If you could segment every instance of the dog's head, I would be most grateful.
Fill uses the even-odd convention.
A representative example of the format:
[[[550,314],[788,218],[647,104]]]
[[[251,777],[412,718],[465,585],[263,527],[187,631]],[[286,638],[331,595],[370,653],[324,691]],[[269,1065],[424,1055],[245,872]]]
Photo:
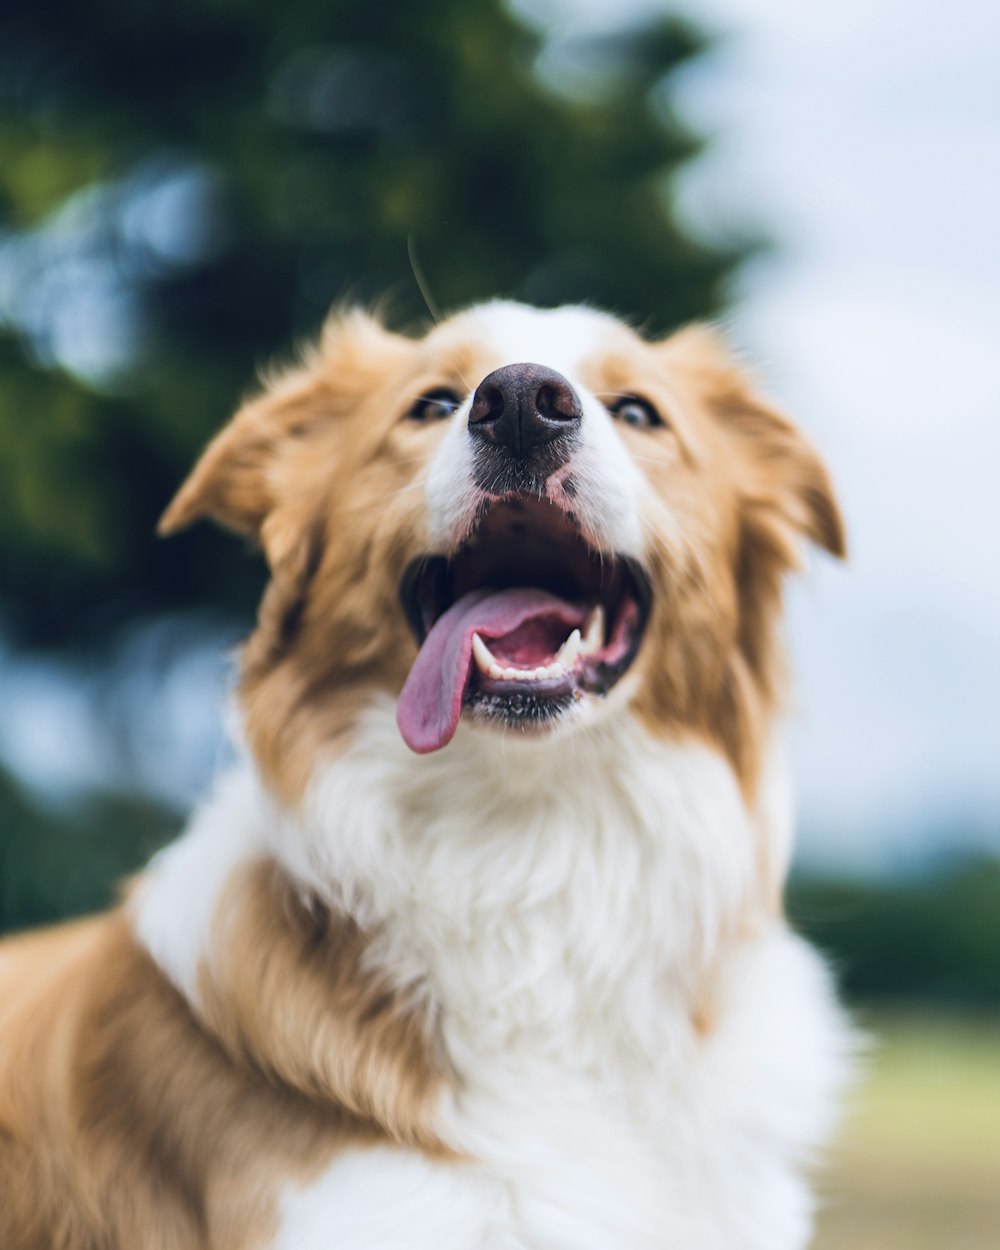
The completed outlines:
[[[776,636],[782,576],[795,565],[804,537],[841,556],[845,544],[840,516],[824,466],[796,427],[759,399],[709,330],[687,329],[661,342],[646,341],[615,318],[585,308],[539,309],[493,302],[453,316],[421,339],[398,336],[360,312],[335,317],[302,365],[275,378],[213,441],[162,519],[167,533],[206,515],[257,540],[272,570],[257,629],[245,650],[242,692],[249,740],[265,770],[286,794],[300,791],[320,754],[342,741],[375,689],[397,696],[399,732],[417,753],[445,749],[462,718],[484,733],[508,730],[531,736],[532,744],[622,712],[639,717],[653,733],[705,737],[727,754],[745,785],[752,787],[780,673]]]

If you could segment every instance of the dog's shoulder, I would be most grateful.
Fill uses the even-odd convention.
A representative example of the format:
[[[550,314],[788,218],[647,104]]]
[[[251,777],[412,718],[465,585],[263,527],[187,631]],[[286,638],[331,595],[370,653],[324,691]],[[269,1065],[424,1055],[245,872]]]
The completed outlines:
[[[235,1059],[204,1029],[134,937],[126,915],[119,910],[96,919],[12,940],[0,947],[0,1230],[3,1250],[90,1250],[94,1247],[187,1250],[207,1245],[250,1246],[271,1221],[276,1154],[287,1152],[287,1167],[306,1167],[312,1157],[326,1158],[335,1129],[310,1112],[301,1096]]]
[[[0,946],[0,1240],[4,1250],[92,1250],[93,1246],[150,1250],[191,1250],[208,1245],[225,1250],[268,1244],[283,1186],[307,1178],[348,1143],[407,1141],[433,1151],[432,1141],[421,1138],[421,1098],[405,1098],[407,1078],[423,1073],[418,1088],[433,1095],[435,1070],[422,1032],[379,984],[363,987],[355,974],[365,946],[360,933],[306,908],[272,864],[250,865],[228,889],[223,909],[231,960],[221,957],[203,970],[197,1003],[171,982],[135,933],[132,901],[106,915],[9,940]],[[192,922],[180,906],[175,918],[178,929]],[[409,1107],[410,1120],[379,1114]]]

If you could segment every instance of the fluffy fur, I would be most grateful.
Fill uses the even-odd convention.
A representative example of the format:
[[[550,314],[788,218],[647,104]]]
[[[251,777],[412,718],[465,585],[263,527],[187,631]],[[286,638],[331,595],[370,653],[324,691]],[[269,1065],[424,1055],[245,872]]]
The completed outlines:
[[[808,1241],[812,1208],[804,1172],[830,1129],[849,1040],[822,964],[784,925],[779,901],[790,848],[787,789],[776,725],[784,687],[778,629],[782,583],[806,538],[842,555],[842,522],[822,463],[799,432],[760,398],[707,330],[689,329],[661,343],[644,341],[615,319],[586,309],[535,310],[501,302],[468,310],[416,340],[393,334],[359,312],[336,317],[302,365],[272,380],[215,439],[163,518],[167,532],[207,515],[259,542],[271,573],[256,629],[244,648],[238,695],[247,757],[112,914],[0,946],[0,1244],[7,1250],[243,1250],[474,1250],[681,1250],[800,1250]],[[403,570],[429,553],[452,554],[468,541],[495,497],[477,481],[467,422],[472,393],[491,369],[525,359],[559,370],[581,398],[580,439],[567,463],[541,485],[539,507],[570,516],[591,549],[640,563],[653,593],[636,660],[606,695],[584,695],[537,733],[502,732],[468,709],[451,744],[428,757],[411,754],[394,724],[395,702],[417,651],[398,597]],[[445,386],[458,395],[455,415],[430,425],[407,418],[416,398]],[[610,411],[619,396],[639,395],[665,418],[657,429],[628,429]]]

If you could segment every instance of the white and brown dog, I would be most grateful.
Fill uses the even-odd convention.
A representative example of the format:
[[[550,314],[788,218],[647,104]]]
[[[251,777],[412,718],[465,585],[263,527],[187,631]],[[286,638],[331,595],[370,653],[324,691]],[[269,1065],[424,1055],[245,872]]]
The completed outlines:
[[[780,899],[790,851],[790,813],[776,730],[783,680],[778,630],[782,584],[805,538],[842,555],[842,524],[823,464],[795,428],[757,397],[708,331],[692,328],[658,343],[593,310],[488,303],[451,318],[420,339],[398,336],[360,312],[335,317],[302,365],[273,379],[213,442],[162,520],[167,533],[206,515],[259,541],[271,570],[256,629],[244,648],[238,698],[248,757],[112,913],[0,946],[0,1245],[5,1250],[788,1250],[807,1244],[812,1206],[803,1171],[830,1128],[849,1038],[819,959],[784,925]]]

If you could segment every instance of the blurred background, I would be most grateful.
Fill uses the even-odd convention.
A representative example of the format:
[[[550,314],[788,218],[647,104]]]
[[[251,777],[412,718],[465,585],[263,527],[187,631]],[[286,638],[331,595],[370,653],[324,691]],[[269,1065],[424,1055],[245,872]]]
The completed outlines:
[[[283,0],[3,1],[0,32],[0,932],[103,906],[120,880],[176,830],[226,752],[221,710],[235,644],[248,629],[264,573],[253,553],[207,528],[161,544],[153,524],[202,444],[253,384],[256,370],[315,330],[332,301],[379,299],[400,328],[428,319],[410,257],[443,309],[497,293],[545,304],[585,298],[662,331],[694,317],[716,317],[830,459],[849,523],[853,557],[844,570],[817,560],[792,594],[788,624],[800,698],[789,728],[800,791],[800,853],[788,900],[795,923],[826,950],[873,1041],[866,1072],[826,1178],[819,1250],[1000,1246],[1000,726],[1000,505],[994,479],[1000,448],[1000,248],[1000,10],[983,0],[844,0],[832,7],[773,0],[423,0]]]

